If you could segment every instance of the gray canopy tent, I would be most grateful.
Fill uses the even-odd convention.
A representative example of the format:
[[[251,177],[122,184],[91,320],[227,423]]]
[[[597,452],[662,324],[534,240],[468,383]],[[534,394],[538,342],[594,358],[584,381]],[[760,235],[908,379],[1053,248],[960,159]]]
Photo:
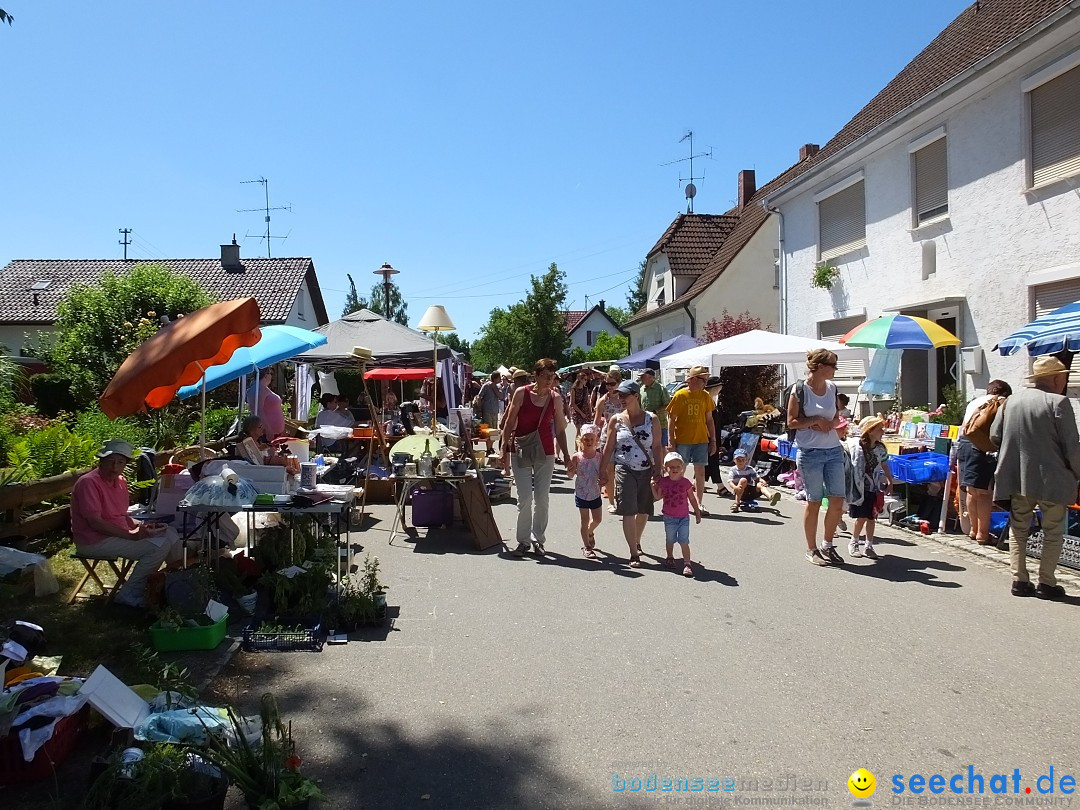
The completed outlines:
[[[293,358],[296,362],[309,363],[323,367],[356,367],[356,358],[352,353],[353,347],[363,346],[373,353],[372,366],[395,368],[412,368],[431,367],[434,351],[433,340],[430,336],[384,318],[380,315],[367,309],[362,309],[313,330],[327,336],[327,344]],[[437,357],[440,361],[452,359],[452,350],[440,344]]]

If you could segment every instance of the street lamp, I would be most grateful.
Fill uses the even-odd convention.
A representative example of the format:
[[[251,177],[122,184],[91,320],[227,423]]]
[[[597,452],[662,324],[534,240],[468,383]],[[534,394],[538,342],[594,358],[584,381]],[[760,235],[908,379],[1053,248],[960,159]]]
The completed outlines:
[[[437,423],[437,399],[438,365],[437,357],[438,349],[437,339],[439,331],[453,331],[455,327],[444,307],[440,305],[433,305],[428,308],[418,326],[420,331],[431,331],[433,335],[433,364],[434,376],[432,398],[432,435],[434,436]]]
[[[379,275],[383,276],[385,296],[385,305],[384,316],[387,320],[391,320],[390,293],[391,276],[400,273],[388,263],[384,263],[378,270],[373,271],[374,275]]]

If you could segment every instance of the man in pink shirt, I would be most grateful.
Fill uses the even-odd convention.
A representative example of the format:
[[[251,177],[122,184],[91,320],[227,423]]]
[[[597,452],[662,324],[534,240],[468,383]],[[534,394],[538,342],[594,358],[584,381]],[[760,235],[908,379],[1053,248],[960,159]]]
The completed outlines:
[[[73,539],[78,550],[84,553],[138,560],[115,599],[117,603],[133,607],[145,607],[145,590],[147,578],[159,569],[163,561],[172,564],[182,561],[182,545],[176,531],[160,523],[137,521],[128,515],[129,498],[127,482],[122,473],[134,454],[131,443],[121,440],[110,440],[97,455],[99,459],[97,468],[79,478],[72,492],[70,508]]]

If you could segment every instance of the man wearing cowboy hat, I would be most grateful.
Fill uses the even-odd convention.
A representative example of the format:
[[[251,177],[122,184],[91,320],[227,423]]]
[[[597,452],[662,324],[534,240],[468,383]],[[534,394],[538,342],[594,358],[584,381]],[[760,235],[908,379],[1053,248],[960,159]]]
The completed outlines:
[[[80,477],[72,490],[70,512],[73,538],[78,552],[101,557],[112,557],[138,560],[125,583],[115,597],[114,602],[133,607],[146,607],[145,592],[147,578],[158,570],[163,562],[176,563],[182,559],[182,546],[175,530],[157,522],[139,522],[128,515],[130,500],[127,482],[122,473],[134,454],[131,443],[121,440],[109,440],[97,454],[99,461],[96,469]]]
[[[1010,592],[1015,596],[1037,596],[1048,599],[1062,599],[1065,595],[1064,588],[1057,584],[1055,570],[1062,551],[1067,507],[1076,501],[1080,471],[1080,438],[1070,400],[1064,394],[1068,384],[1069,370],[1057,357],[1043,356],[1035,360],[1032,374],[1027,377],[1034,384],[1013,394],[998,412],[991,429],[991,441],[1000,447],[995,480],[994,499],[1010,501],[1010,552],[1013,581]],[[1030,582],[1026,561],[1027,544],[1035,506],[1040,509],[1044,538],[1036,587]]]
[[[699,505],[703,503],[706,464],[709,456],[716,452],[716,435],[712,412],[714,408],[712,397],[705,390],[710,373],[706,366],[694,366],[688,371],[686,388],[675,392],[667,406],[670,440],[667,450],[678,452],[686,464],[693,464],[696,494]]]

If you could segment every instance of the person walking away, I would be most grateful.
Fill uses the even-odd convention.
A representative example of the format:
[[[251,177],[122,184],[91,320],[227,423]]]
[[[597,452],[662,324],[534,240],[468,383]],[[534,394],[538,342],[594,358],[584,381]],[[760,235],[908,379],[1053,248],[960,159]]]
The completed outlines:
[[[520,556],[529,550],[531,539],[535,552],[543,557],[545,551],[551,478],[554,468],[557,445],[565,458],[570,458],[566,442],[566,420],[563,400],[554,384],[557,371],[555,361],[541,358],[535,365],[535,384],[518,386],[513,395],[506,417],[503,445],[504,465],[507,455],[512,466],[517,493],[516,555]]]
[[[888,462],[888,452],[882,440],[884,434],[885,422],[880,416],[868,416],[859,422],[860,437],[852,452],[851,486],[848,493],[849,515],[854,521],[852,538],[849,544],[849,552],[854,557],[864,556],[875,560],[879,558],[873,546],[876,527],[876,518],[884,506],[884,498],[892,493],[894,481]]]
[[[671,568],[676,567],[673,553],[676,542],[680,545],[683,561],[683,576],[693,577],[689,536],[689,512],[692,507],[695,517],[695,522],[700,525],[701,511],[694,494],[694,487],[691,481],[684,476],[685,466],[681,456],[675,452],[669,452],[664,459],[665,476],[652,483],[653,496],[655,500],[663,500],[662,512],[665,529],[666,547],[665,565]]]
[[[642,408],[656,416],[659,423],[661,434],[661,445],[666,448],[668,444],[668,423],[666,407],[670,400],[670,396],[665,388],[656,381],[654,369],[646,368],[639,375],[639,384],[641,388]]]
[[[577,439],[578,451],[571,458],[567,466],[567,475],[575,478],[575,503],[580,513],[580,530],[583,543],[584,557],[596,560],[595,545],[595,532],[602,520],[602,510],[603,500],[599,481],[601,456],[598,450],[600,430],[594,425],[590,423],[582,426],[581,431]]]
[[[588,383],[588,375],[587,370],[581,370],[577,374],[573,385],[568,393],[568,403],[570,410],[570,417],[580,438],[583,426],[592,422],[593,411],[591,403],[591,393]]]
[[[956,444],[956,452],[959,486],[966,494],[966,510],[970,523],[969,537],[981,545],[996,545],[998,540],[990,538],[990,520],[993,498],[993,482],[998,456],[992,449],[988,451],[975,446],[965,431],[975,414],[991,403],[995,403],[994,407],[1000,408],[1012,393],[1011,385],[995,378],[988,383],[985,395],[973,399],[967,406],[961,425],[961,432]]]
[[[129,516],[130,497],[123,471],[135,454],[131,444],[123,440],[106,441],[98,454],[98,467],[77,479],[71,494],[70,513],[73,539],[77,550],[84,554],[137,560],[126,581],[114,597],[116,603],[131,607],[146,608],[146,580],[165,563],[177,568],[183,560],[183,548],[178,532],[164,524],[150,521],[142,522]]]
[[[995,501],[1010,500],[1010,552],[1013,581],[1010,592],[1015,596],[1037,596],[1047,599],[1065,598],[1064,588],[1057,584],[1055,571],[1062,551],[1068,504],[1076,503],[1080,473],[1080,439],[1071,402],[1065,394],[1069,376],[1068,368],[1055,356],[1036,358],[1030,379],[1034,387],[1021,389],[1009,398],[1005,407],[998,410],[991,431],[991,441],[999,447],[994,496]],[[1035,506],[1040,510],[1044,537],[1036,588],[1030,583],[1026,560],[1027,544]]]
[[[844,563],[834,547],[835,533],[843,513],[846,484],[844,469],[844,452],[836,428],[840,408],[835,385],[832,380],[836,370],[837,356],[826,349],[815,349],[807,352],[806,377],[792,387],[787,403],[788,425],[796,430],[797,453],[796,464],[803,479],[806,496],[806,507],[803,520],[804,535],[807,547],[806,559],[814,565],[824,566]],[[818,548],[817,535],[821,503],[826,496],[830,502],[824,520],[824,539],[822,547]]]
[[[608,437],[607,426],[612,418],[624,408],[617,389],[622,381],[621,371],[609,371],[604,380],[605,392],[597,398],[594,408],[593,421],[601,432],[599,450],[603,455]],[[608,509],[609,513],[616,513],[616,502],[614,488],[615,474],[614,467],[610,466],[605,471],[607,475],[606,493],[609,505]]]
[[[273,368],[261,369],[259,375],[258,382],[249,389],[248,398],[250,407],[257,408],[257,414],[263,421],[267,440],[271,441],[284,433],[285,423],[282,407],[282,398],[269,387],[273,376]]]
[[[614,462],[614,485],[617,513],[622,517],[623,532],[629,548],[630,567],[640,567],[642,533],[647,522],[654,512],[652,482],[659,481],[662,473],[660,435],[655,418],[641,408],[638,383],[627,380],[620,383],[617,392],[625,408],[609,420],[603,458],[601,462],[601,484],[608,484],[609,492],[612,484],[607,478],[608,464]]]
[[[749,465],[747,452],[740,448],[734,452],[733,457],[735,466],[731,471],[731,479],[735,500],[731,508],[732,513],[738,513],[745,502],[760,499],[768,499],[771,506],[776,506],[780,499],[780,493],[772,490],[764,484],[757,469]]]
[[[705,470],[709,456],[716,452],[716,436],[712,412],[715,407],[711,396],[705,390],[710,370],[704,366],[693,366],[688,373],[686,388],[675,392],[667,406],[670,437],[667,450],[678,452],[686,464],[693,464],[696,494],[699,504],[703,504],[705,480]],[[709,513],[702,507],[703,514]]]
[[[475,399],[478,406],[478,415],[482,423],[493,429],[498,427],[500,414],[500,392],[501,374],[497,371],[493,371],[481,387]],[[489,455],[493,451],[492,439],[488,438],[487,442]]]

